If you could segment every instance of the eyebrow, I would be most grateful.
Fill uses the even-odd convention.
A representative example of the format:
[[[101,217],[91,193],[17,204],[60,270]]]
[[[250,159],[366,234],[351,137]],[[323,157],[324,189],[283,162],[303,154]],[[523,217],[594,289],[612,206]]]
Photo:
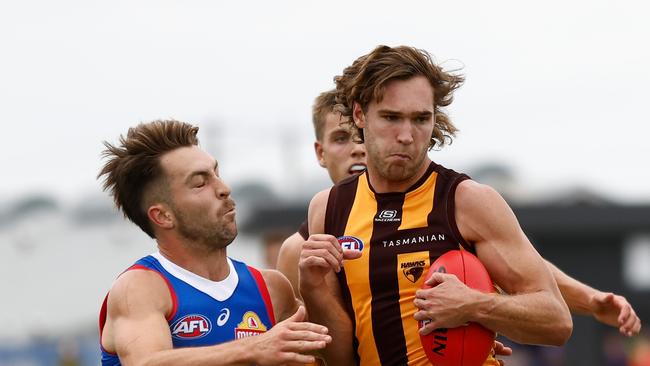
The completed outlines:
[[[404,115],[406,114],[399,111],[384,109],[377,111],[378,114],[391,115]],[[416,111],[410,114],[410,115],[415,116],[429,116],[433,115],[433,112],[428,110],[423,110],[421,111]]]
[[[218,163],[216,160],[212,171],[207,170],[198,170],[191,173],[188,176],[185,180],[185,183],[190,183],[192,179],[196,176],[207,176],[212,172],[216,172],[218,168]]]

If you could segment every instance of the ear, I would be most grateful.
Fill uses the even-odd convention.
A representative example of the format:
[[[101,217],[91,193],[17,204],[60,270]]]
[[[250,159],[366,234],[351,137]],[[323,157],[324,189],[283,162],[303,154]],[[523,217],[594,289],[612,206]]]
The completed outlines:
[[[355,102],[353,106],[353,119],[355,123],[355,125],[359,128],[365,128],[366,124],[365,115],[362,108],[359,103]]]
[[[164,229],[172,229],[174,226],[174,217],[172,212],[165,205],[161,204],[156,204],[149,207],[147,211],[148,218],[150,219],[154,226]]]
[[[321,167],[326,168],[326,162],[324,158],[324,151],[322,145],[319,141],[315,141],[314,144],[314,148],[315,152],[318,162]]]

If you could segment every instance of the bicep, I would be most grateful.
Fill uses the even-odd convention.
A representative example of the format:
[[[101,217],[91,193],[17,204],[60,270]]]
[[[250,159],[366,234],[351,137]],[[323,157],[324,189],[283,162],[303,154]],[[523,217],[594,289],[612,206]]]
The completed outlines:
[[[277,268],[290,282],[295,294],[299,297],[299,273],[298,266],[302,244],[304,241],[301,235],[296,233],[286,239],[281,248],[278,257]]]
[[[514,214],[508,205],[498,193],[491,188],[470,181],[460,186],[457,192],[457,216],[459,228],[464,237],[475,244],[477,255],[488,271],[493,281],[510,294],[534,292],[554,287],[551,274],[540,256],[528,239],[521,228]]]
[[[330,190],[331,189],[326,189],[316,194],[310,203],[308,213],[308,219],[309,235],[317,234],[325,233],[325,217],[326,211]]]
[[[173,348],[169,327],[166,317],[166,313],[171,307],[171,301],[168,290],[162,279],[153,277],[158,275],[151,273],[127,273],[115,285],[110,294],[108,304],[108,316],[111,323],[114,349],[123,365],[138,364],[152,353]]]
[[[273,307],[276,322],[279,322],[293,315],[297,310],[300,304],[294,293],[293,289],[288,279],[283,274],[276,270],[262,270],[261,273],[267,286]]]

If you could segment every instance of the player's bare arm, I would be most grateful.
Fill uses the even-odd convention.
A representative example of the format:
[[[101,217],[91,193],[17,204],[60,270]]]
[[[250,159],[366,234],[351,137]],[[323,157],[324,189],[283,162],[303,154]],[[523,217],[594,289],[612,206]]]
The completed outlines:
[[[572,313],[592,316],[597,320],[610,326],[618,328],[621,334],[627,336],[633,336],[638,334],[641,328],[641,322],[639,318],[631,305],[625,297],[609,292],[600,291],[576,280],[563,272],[553,264],[547,261],[548,266],[552,272],[564,299]]]
[[[284,241],[278,255],[278,259],[276,267],[290,282],[295,294],[298,299],[303,300],[300,294],[299,281],[299,274],[298,265],[301,251],[304,240],[302,236],[298,233],[294,233]]]
[[[122,365],[245,365],[253,363],[261,365],[276,365],[291,362],[310,363],[315,357],[304,354],[324,347],[329,338],[324,327],[316,324],[302,322],[306,314],[304,308],[299,308],[296,313],[264,334],[208,347],[173,348],[170,331],[165,317],[171,311],[172,303],[169,291],[163,279],[153,271],[131,270],[120,276],[111,290],[108,300],[107,319],[101,342],[106,351],[118,353]]]
[[[335,275],[341,268],[343,259],[358,257],[359,253],[344,252],[336,238],[331,235],[321,234],[324,230],[324,219],[329,193],[329,189],[317,194],[311,201],[308,214],[310,237],[303,244],[299,261],[299,274],[300,290],[309,314],[310,321],[327,326],[332,337],[332,341],[323,352],[324,360],[331,365],[354,365],[352,323],[347,313],[344,309],[340,288]]]
[[[420,311],[415,315],[418,320],[429,318],[434,320],[421,331],[427,333],[437,328],[457,327],[469,321],[477,322],[520,343],[560,345],[567,341],[572,331],[572,319],[550,270],[524,234],[512,210],[498,193],[490,187],[468,180],[459,184],[456,193],[456,218],[461,235],[476,246],[477,255],[487,269],[493,281],[507,293],[503,295],[484,294],[468,288],[453,275],[437,273],[430,279],[431,289],[418,291],[415,302]]]

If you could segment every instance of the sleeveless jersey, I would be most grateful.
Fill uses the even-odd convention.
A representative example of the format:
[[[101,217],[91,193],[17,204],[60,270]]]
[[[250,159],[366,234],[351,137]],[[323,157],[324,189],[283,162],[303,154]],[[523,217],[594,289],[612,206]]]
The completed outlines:
[[[423,177],[405,192],[385,193],[376,193],[370,184],[366,172],[343,181],[331,189],[326,210],[325,223],[325,233],[336,236],[344,248],[360,250],[363,255],[358,259],[345,261],[343,270],[337,274],[346,308],[353,321],[355,338],[354,343],[360,365],[430,365],[422,346],[418,332],[418,322],[412,317],[417,310],[413,302],[416,290],[420,288],[431,264],[441,255],[448,251],[462,248],[474,253],[474,247],[461,237],[455,221],[454,195],[457,185],[469,177],[438,165],[432,162]],[[485,365],[497,364],[491,356]]]
[[[158,252],[139,260],[127,270],[150,270],[156,272],[165,280],[170,292],[173,306],[171,312],[166,316],[174,348],[214,345],[245,337],[257,335],[266,331],[276,324],[269,293],[261,273],[256,269],[238,261],[227,258],[231,273],[225,279],[217,282],[203,278],[180,267],[168,260]],[[118,356],[101,347],[103,366],[121,365]],[[100,311],[100,347],[101,345],[101,335],[106,319],[108,294]]]

